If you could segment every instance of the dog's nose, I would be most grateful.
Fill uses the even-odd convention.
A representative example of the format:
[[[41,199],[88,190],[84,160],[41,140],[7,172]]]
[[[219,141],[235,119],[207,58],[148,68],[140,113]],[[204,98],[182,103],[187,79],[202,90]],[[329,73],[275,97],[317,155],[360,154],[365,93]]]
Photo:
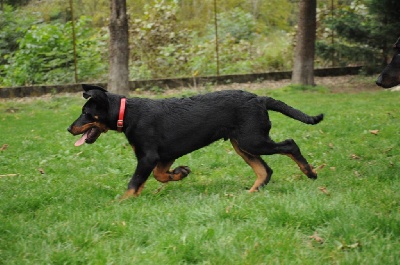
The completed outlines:
[[[72,127],[70,125],[67,129],[68,132],[72,133]]]

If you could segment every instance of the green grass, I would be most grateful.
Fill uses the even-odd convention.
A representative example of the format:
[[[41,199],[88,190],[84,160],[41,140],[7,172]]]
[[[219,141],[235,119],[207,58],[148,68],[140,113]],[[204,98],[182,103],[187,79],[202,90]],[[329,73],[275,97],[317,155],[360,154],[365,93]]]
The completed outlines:
[[[273,125],[271,136],[278,142],[290,137],[296,140],[306,158],[315,166],[326,165],[319,172],[319,180],[313,181],[303,176],[293,161],[286,157],[277,155],[264,158],[275,171],[272,180],[260,193],[250,194],[244,189],[251,187],[255,179],[252,171],[235,153],[229,143],[221,141],[176,160],[176,165],[189,165],[193,172],[184,181],[168,184],[157,193],[162,184],[150,177],[141,196],[121,203],[115,201],[125,190],[136,163],[132,152],[123,135],[113,132],[102,135],[95,144],[73,147],[75,139],[65,130],[79,114],[84,100],[76,96],[57,96],[28,100],[0,100],[0,147],[5,143],[9,147],[0,152],[0,256],[0,264],[256,264],[399,264],[400,250],[400,94],[386,91],[334,94],[320,88],[315,91],[286,89],[256,91],[263,96],[267,94],[284,101],[310,114],[326,113],[325,120],[317,126],[308,126],[276,113],[270,114]],[[376,136],[369,130],[380,130]]]

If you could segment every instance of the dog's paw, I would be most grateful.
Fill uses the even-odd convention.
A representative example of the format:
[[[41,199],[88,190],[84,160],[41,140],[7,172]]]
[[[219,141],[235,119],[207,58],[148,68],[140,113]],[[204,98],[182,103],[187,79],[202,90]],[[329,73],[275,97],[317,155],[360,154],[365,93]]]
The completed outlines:
[[[172,173],[171,175],[171,179],[175,181],[181,180],[186,177],[188,176],[188,175],[191,171],[189,167],[185,166],[180,166],[176,168],[175,168]]]
[[[131,199],[137,197],[136,193],[135,195],[135,191],[134,189],[130,189],[126,191],[118,200],[120,202],[127,201],[125,200]]]
[[[308,178],[316,180],[314,179],[317,179],[317,173],[315,169],[310,165],[308,165],[307,172],[306,174]]]

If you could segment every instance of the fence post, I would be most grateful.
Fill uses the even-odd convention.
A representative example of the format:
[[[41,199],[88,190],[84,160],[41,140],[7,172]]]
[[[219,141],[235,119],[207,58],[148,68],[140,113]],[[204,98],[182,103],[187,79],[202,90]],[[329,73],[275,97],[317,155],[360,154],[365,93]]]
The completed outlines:
[[[334,45],[335,41],[334,36],[335,38],[334,33],[334,29],[332,29],[331,34],[331,42],[332,48],[331,59],[332,67],[336,66],[335,65],[335,50]],[[331,0],[331,17],[333,20],[334,16],[334,0]]]
[[[76,37],[75,30],[74,13],[73,4],[73,0],[71,0],[69,1],[71,13],[72,31],[73,50],[74,60],[74,73],[75,83],[79,82],[78,81],[77,66],[77,61],[76,44]]]
[[[216,73],[218,77],[220,75],[219,64],[219,51],[218,34],[218,29],[217,12],[217,0],[214,0],[214,15],[215,33],[215,42],[216,48],[215,46],[216,52],[216,61],[217,71]]]

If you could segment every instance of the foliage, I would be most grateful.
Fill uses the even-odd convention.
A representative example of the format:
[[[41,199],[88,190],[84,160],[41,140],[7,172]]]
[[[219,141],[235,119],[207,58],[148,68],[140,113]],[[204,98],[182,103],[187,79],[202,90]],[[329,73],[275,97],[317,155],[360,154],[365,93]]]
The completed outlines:
[[[271,34],[269,39],[258,35],[252,41],[242,40],[238,40],[229,35],[229,36],[219,41],[219,48],[220,74],[250,73],[289,69],[292,61],[286,57],[288,44],[286,36],[281,36],[281,34]],[[190,59],[190,63],[192,71],[205,75],[214,75],[216,72],[215,47],[215,39],[200,41]]]
[[[13,6],[17,6],[15,7],[28,4],[31,0],[0,0],[5,4],[7,4]]]
[[[238,42],[242,40],[252,40],[255,35],[255,31],[256,21],[251,13],[248,13],[238,8],[235,8],[229,11],[224,12],[217,16],[219,38],[223,39],[231,37]],[[209,31],[209,35],[213,36],[215,33],[214,24],[208,24]]]
[[[155,0],[149,3],[143,0],[127,0],[131,24],[131,79],[156,78],[199,75],[216,75],[216,64],[214,22],[214,2],[210,0],[200,1]],[[292,61],[287,54],[291,50],[286,33],[280,34],[281,29],[289,30],[288,24],[291,14],[290,1],[234,0],[218,1],[219,44],[220,74],[229,74],[259,72],[269,70],[288,70]],[[69,82],[72,78],[70,53],[60,55],[56,64],[53,56],[45,51],[46,58],[32,59],[22,50],[6,56],[8,63],[1,67],[2,85],[12,85],[42,83]],[[33,1],[23,8],[26,12],[38,13],[44,23],[52,25],[47,27],[49,31],[56,31],[55,27],[59,27],[60,32],[70,18],[69,2],[58,0],[53,1]],[[88,13],[93,19],[86,22],[85,26],[98,28],[106,26],[109,13],[108,2],[104,0],[96,1],[73,0],[75,7],[75,17]],[[80,73],[81,80],[86,80],[101,75],[106,75],[99,70],[99,75]],[[50,59],[56,68],[41,67],[42,60],[46,65]],[[277,44],[270,42],[277,33],[282,36]],[[107,49],[101,40],[101,52],[96,54],[106,53]],[[43,30],[35,29],[40,34],[48,34]],[[29,54],[34,55],[36,51],[32,49]],[[88,37],[95,35],[95,29]],[[64,46],[64,51],[70,48]],[[81,63],[86,59],[80,58]],[[41,24],[38,28],[45,27]]]
[[[177,15],[178,6],[175,2],[169,3],[165,1],[157,1],[152,5],[146,5],[143,18],[133,20],[131,33],[132,41],[131,51],[132,57],[131,78],[155,78],[175,76],[210,75],[216,74],[215,35],[214,22],[210,21],[207,26],[207,33],[203,36],[197,32],[179,29],[179,23]],[[282,46],[274,50],[269,50],[267,38],[255,33],[256,21],[252,15],[237,8],[228,12],[224,12],[219,15],[219,50],[220,74],[247,73],[265,71],[270,69],[277,70],[286,69],[291,62],[283,56],[288,43],[281,41]]]
[[[25,12],[14,10],[11,6],[5,5],[3,11],[0,11],[0,65],[4,65],[7,61],[5,57],[6,57],[11,53],[18,49],[18,39],[22,38],[23,36],[30,26],[39,20],[36,15],[28,14]]]
[[[260,34],[265,34],[272,31],[279,30],[289,31],[291,28],[291,19],[293,7],[290,0],[225,0],[223,1],[217,1],[217,13],[220,14],[224,13],[227,14],[232,13],[232,11],[236,9],[247,14],[251,14],[251,19],[256,21],[255,31]],[[183,27],[193,29],[201,35],[205,33],[204,21],[211,22],[214,18],[214,0],[188,0],[184,1],[179,1],[180,10],[178,14]]]
[[[313,181],[304,177],[295,163],[285,156],[267,156],[263,157],[274,170],[272,181],[258,193],[249,194],[246,190],[256,179],[250,167],[235,153],[229,142],[220,141],[206,148],[196,151],[177,160],[176,165],[189,165],[193,172],[183,181],[162,185],[150,177],[140,197],[120,203],[116,200],[124,191],[135,166],[135,161],[132,149],[121,134],[110,132],[104,134],[92,145],[73,147],[74,139],[65,129],[80,113],[84,100],[74,96],[58,96],[25,100],[0,100],[1,137],[0,148],[0,246],[1,264],[257,264],[398,264],[400,237],[400,195],[399,106],[400,94],[386,91],[355,93],[327,93],[262,89],[256,93],[270,95],[310,114],[326,113],[326,120],[316,126],[303,125],[277,113],[270,113],[273,126],[271,137],[278,142],[293,137],[312,164],[325,167],[318,169],[319,178]],[[376,135],[369,130],[380,130]]]
[[[180,30],[178,27],[176,13],[178,9],[176,2],[168,4],[163,0],[157,0],[151,5],[147,4],[145,7],[144,15],[140,18],[134,20],[131,26],[131,49],[132,63],[131,74],[132,78],[143,77],[151,77],[146,74],[150,73],[153,78],[177,75],[184,70],[188,59],[189,41],[190,33],[186,30]]]
[[[216,74],[216,66],[214,14],[214,0],[151,0],[127,0],[130,18],[131,53],[130,64],[131,79],[156,78]],[[40,83],[70,82],[72,78],[71,67],[72,58],[70,40],[66,37],[69,33],[61,34],[65,27],[68,31],[71,14],[68,1],[57,0],[51,1],[31,0],[27,6],[18,6],[18,10],[12,10],[6,5],[4,16],[0,16],[0,69],[1,85],[14,85]],[[296,21],[297,4],[292,0],[226,0],[217,2],[217,9],[219,33],[220,74],[250,73],[274,70],[287,70],[291,69],[293,40],[289,37],[293,32]],[[318,34],[316,66],[338,66],[366,64],[376,65],[385,61],[390,51],[389,47],[397,39],[398,19],[399,1],[357,0],[320,0],[318,11]],[[75,17],[85,14],[92,19],[84,21],[89,33],[81,35],[78,51],[81,66],[79,75],[82,81],[92,79],[105,80],[107,64],[105,58],[108,51],[106,44],[107,35],[104,29],[108,25],[109,5],[108,0],[73,0],[75,7]],[[37,43],[38,39],[24,35],[32,24],[37,34],[49,34],[45,31],[53,31],[63,43],[55,41],[49,44],[63,46],[52,51]],[[43,50],[38,55],[36,50],[25,45],[28,41],[32,41]],[[332,14],[330,7],[331,3],[335,4]]]
[[[319,35],[320,39],[317,45],[317,54],[322,58],[326,60],[334,59],[337,64],[349,65],[350,64],[365,64],[370,67],[376,66],[378,64],[386,64],[386,58],[388,55],[388,47],[394,43],[398,36],[394,34],[400,26],[399,18],[400,16],[400,1],[360,0],[358,1],[353,1],[349,4],[345,3],[337,4],[333,18],[329,13],[328,9],[331,8],[328,5],[322,6],[319,13],[319,19],[322,25],[319,30]]]
[[[249,1],[237,0],[231,0],[231,4],[234,6],[238,6],[247,12],[250,12],[257,22],[257,33],[269,33],[278,30],[290,31],[293,25],[293,21],[297,4],[293,4],[291,0],[253,0]]]
[[[19,47],[17,51],[7,56],[8,64],[2,67],[5,74],[3,82],[3,85],[12,86],[38,84],[42,84],[50,82],[65,83],[71,83],[75,80],[73,76],[74,70],[74,64],[71,22],[64,24],[59,23],[35,25],[31,27],[19,42]],[[96,77],[104,70],[104,64],[102,58],[102,54],[105,47],[105,43],[100,36],[96,36],[92,30],[86,26],[89,19],[85,17],[81,17],[76,23],[77,52],[78,68],[78,76],[85,80]]]

